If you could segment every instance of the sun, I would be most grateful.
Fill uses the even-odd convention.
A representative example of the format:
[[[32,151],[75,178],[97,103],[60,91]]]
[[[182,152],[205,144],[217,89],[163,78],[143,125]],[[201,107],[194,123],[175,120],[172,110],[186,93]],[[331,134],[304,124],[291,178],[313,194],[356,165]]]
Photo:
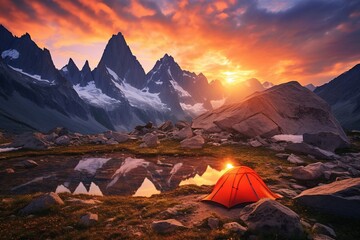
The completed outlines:
[[[231,169],[235,167],[230,163],[227,163],[226,166],[227,169]]]
[[[229,84],[233,84],[235,81],[236,80],[232,77],[227,77],[226,79],[226,83]]]

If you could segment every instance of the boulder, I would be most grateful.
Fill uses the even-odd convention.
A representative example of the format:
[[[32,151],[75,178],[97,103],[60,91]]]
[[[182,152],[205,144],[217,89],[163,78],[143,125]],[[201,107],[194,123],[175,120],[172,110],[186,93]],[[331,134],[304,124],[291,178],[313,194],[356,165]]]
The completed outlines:
[[[274,155],[277,157],[283,159],[289,159],[287,158],[291,155],[290,154],[282,153],[278,153]]]
[[[70,134],[69,130],[67,128],[63,127],[58,127],[54,128],[47,133],[50,134],[54,133],[59,136],[67,135]]]
[[[148,134],[144,135],[143,139],[142,139],[146,146],[149,147],[156,147],[159,143],[157,135],[152,133],[146,133]]]
[[[39,133],[25,133],[23,134],[17,135],[14,139],[14,140],[10,145],[10,147],[21,147],[25,149],[37,150],[41,150],[46,149],[48,148],[50,144],[45,140],[45,136],[43,134]]]
[[[289,151],[306,155],[311,155],[315,157],[315,158],[322,159],[330,160],[335,159],[338,157],[337,155],[329,151],[324,150],[314,146],[312,146],[303,142],[304,143],[294,143],[288,144],[285,148],[285,150]]]
[[[258,136],[271,137],[277,134],[284,134],[301,135],[305,133],[332,132],[347,140],[347,137],[340,125],[332,113],[329,105],[322,99],[296,82],[289,82],[272,87],[262,92],[258,92],[251,95],[239,103],[225,105],[221,107],[207,112],[197,117],[193,120],[192,127],[196,129],[198,128],[206,130],[218,128],[229,132],[235,131],[245,136],[250,138]]]
[[[236,222],[228,222],[230,223],[225,223],[223,226],[223,228],[231,232],[235,232],[239,234],[239,235],[243,235],[247,230],[247,228],[243,226]]]
[[[219,219],[214,217],[211,217],[207,219],[207,223],[210,228],[210,229],[214,230],[212,229],[218,229],[219,227]]]
[[[296,164],[303,164],[304,162],[304,160],[303,160],[299,157],[294,154],[290,154],[287,159],[288,162]]]
[[[187,138],[191,138],[193,136],[193,132],[191,128],[191,127],[188,126],[181,129],[181,130],[174,134],[174,138],[179,140],[183,140]]]
[[[98,135],[94,135],[90,137],[90,143],[99,144],[104,144],[106,143],[108,139],[103,135],[105,134],[96,134]]]
[[[20,214],[27,215],[36,213],[44,211],[50,209],[50,208],[55,206],[64,205],[64,203],[60,197],[55,193],[54,192],[50,192],[50,193],[45,194],[31,201],[26,207],[21,210],[20,209]]]
[[[191,124],[185,121],[179,121],[175,123],[175,127],[179,129],[183,129],[182,128],[191,126]]]
[[[186,139],[180,142],[181,147],[184,148],[198,149],[202,148],[205,143],[205,141],[203,137],[199,135],[197,135],[191,138]]]
[[[182,223],[174,219],[169,219],[165,220],[153,221],[151,226],[154,231],[158,233],[168,233],[173,232],[177,230],[184,229],[186,228]]]
[[[36,161],[30,160],[26,160],[22,161],[13,165],[15,166],[13,167],[24,168],[28,169],[33,168],[38,166],[38,163],[34,162]]]
[[[344,138],[337,134],[332,132],[320,132],[318,133],[304,133],[303,136],[303,140],[304,142],[322,149],[334,152],[336,149],[340,148],[344,148],[350,145],[348,139]]]
[[[254,232],[263,233],[273,234],[278,235],[284,238],[298,237],[303,235],[303,229],[300,221],[300,217],[293,211],[274,200],[266,199],[262,199],[257,202],[246,206],[240,212],[240,219],[244,221],[247,225],[249,230]]]
[[[309,181],[318,179],[324,176],[324,172],[326,169],[321,162],[316,162],[318,163],[313,163],[306,166],[303,166],[293,167],[291,170],[292,177],[296,179],[297,180],[304,180]]]
[[[124,133],[118,132],[108,131],[104,133],[104,136],[108,139],[110,140],[111,139],[115,140],[117,143],[127,142],[125,141],[129,140],[129,135]]]
[[[312,232],[315,234],[320,235],[324,235],[329,236],[333,238],[336,238],[336,235],[335,231],[331,228],[325,225],[319,223],[315,223],[313,227],[312,228]]]
[[[98,215],[96,214],[91,213],[87,213],[86,215],[81,216],[80,221],[79,219],[79,224],[83,226],[88,227],[95,225],[98,221]]]
[[[308,189],[304,191],[300,194],[294,198],[298,203],[308,206],[318,211],[347,217],[360,219],[360,178],[350,178],[352,179],[347,179],[333,182],[333,183],[321,185],[314,188]]]
[[[174,129],[174,126],[172,122],[168,120],[169,121],[166,121],[159,126],[158,129],[162,131],[166,132],[170,131]]]
[[[67,135],[63,135],[55,139],[55,143],[56,145],[60,145],[63,146],[68,145],[70,144],[70,140],[71,140]]]

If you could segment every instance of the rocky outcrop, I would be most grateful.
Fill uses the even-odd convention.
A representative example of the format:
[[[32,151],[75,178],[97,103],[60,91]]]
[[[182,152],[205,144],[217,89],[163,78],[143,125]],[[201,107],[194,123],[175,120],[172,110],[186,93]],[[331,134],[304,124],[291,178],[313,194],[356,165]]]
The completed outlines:
[[[240,219],[244,221],[247,225],[249,230],[254,232],[271,234],[275,234],[281,236],[285,238],[290,238],[295,236],[299,237],[299,236],[303,235],[303,230],[302,226],[300,222],[300,217],[294,212],[290,209],[282,205],[278,202],[274,200],[266,199],[262,199],[257,202],[249,205],[243,208],[240,212]]]
[[[319,179],[319,178],[323,177],[325,169],[325,168],[321,162],[316,162],[318,163],[313,163],[306,166],[303,166],[295,167],[291,169],[291,173],[293,177],[294,178],[298,180],[304,180],[306,181]]]
[[[80,221],[79,219],[79,224],[85,227],[89,227],[95,225],[98,221],[98,215],[96,214],[91,213],[87,213],[86,215],[81,216]]]
[[[203,137],[199,135],[197,135],[191,138],[186,139],[180,142],[182,148],[198,149],[203,147],[205,141]]]
[[[300,135],[306,133],[331,132],[337,134],[346,141],[347,139],[345,133],[331,112],[329,105],[316,95],[296,82],[289,82],[271,88],[259,93],[253,94],[240,103],[227,105],[203,114],[193,120],[192,128],[201,128],[210,132],[222,130],[237,132],[247,137],[252,137],[259,136],[270,137],[277,134],[289,134]]]
[[[303,191],[302,193],[295,197],[296,202],[310,207],[320,211],[332,214],[348,217],[360,219],[360,178],[351,178],[323,185]]]
[[[168,233],[181,229],[185,229],[186,227],[180,222],[174,219],[168,219],[166,220],[161,220],[152,222],[152,226],[151,224],[153,230],[158,233]]]
[[[31,201],[26,207],[21,210],[20,209],[20,214],[25,215],[41,212],[50,209],[50,208],[55,206],[64,205],[64,203],[60,197],[55,193],[54,192],[50,192],[50,193],[45,194]]]
[[[325,150],[334,152],[336,149],[340,148],[344,148],[348,146],[350,142],[336,134],[331,132],[318,132],[320,133],[316,133],[312,134],[308,133],[303,134],[303,140],[304,142],[320,148]]]

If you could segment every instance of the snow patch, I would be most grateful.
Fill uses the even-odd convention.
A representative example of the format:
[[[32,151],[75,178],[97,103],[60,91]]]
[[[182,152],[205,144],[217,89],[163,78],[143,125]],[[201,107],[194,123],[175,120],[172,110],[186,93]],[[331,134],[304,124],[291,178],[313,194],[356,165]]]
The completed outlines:
[[[21,147],[17,148],[9,147],[11,148],[0,148],[0,152],[4,152],[15,151],[21,149]]]
[[[95,174],[97,170],[101,168],[104,164],[110,160],[112,158],[85,158],[87,159],[80,160],[76,167],[73,169],[76,171],[80,171],[87,172],[93,175]]]
[[[113,82],[118,89],[122,91],[129,102],[132,106],[140,108],[154,108],[158,110],[169,110],[169,109],[166,104],[162,103],[159,97],[159,93],[151,93],[146,89],[141,90],[134,87],[124,81],[121,81],[121,80],[116,73],[109,68],[107,68],[108,72],[112,77]]]
[[[66,66],[62,68],[61,71],[66,72],[68,72],[68,70],[67,66]]]
[[[122,102],[118,100],[110,97],[102,92],[102,90],[97,88],[94,81],[90,81],[86,86],[82,87],[78,84],[73,86],[75,91],[77,92],[80,97],[81,98],[90,104],[95,106],[106,107],[110,107],[114,105],[115,104],[120,103]]]
[[[16,49],[10,49],[3,51],[1,55],[1,56],[4,60],[7,56],[8,57],[12,60],[17,59],[19,58],[20,54]]]
[[[299,143],[303,142],[303,135],[292,135],[287,134],[283,134],[279,135],[276,135],[271,138],[278,142],[279,141],[291,142],[295,143]]]
[[[178,84],[174,79],[171,72],[170,68],[167,69],[169,70],[167,70],[170,77],[171,77],[170,82],[174,88],[178,93],[180,96],[181,97],[191,97],[191,95]]]
[[[216,100],[211,100],[210,102],[212,106],[213,109],[219,108],[219,107],[223,106],[226,100],[226,98],[222,98],[224,99]]]
[[[38,81],[43,82],[50,83],[50,84],[54,82],[55,81],[51,81],[46,79],[41,79],[43,78],[39,75],[33,75],[22,71],[24,70],[10,66],[9,67],[18,72],[22,74],[32,78]]]
[[[203,103],[197,103],[193,105],[182,103],[180,103],[181,108],[186,112],[187,112],[194,116],[197,116],[207,111],[208,110],[204,108]]]
[[[145,168],[149,166],[149,162],[147,162],[143,159],[137,159],[129,157],[127,157],[122,164],[119,169],[116,170],[112,177],[112,181],[107,185],[107,188],[112,186],[118,181],[121,176],[126,176],[127,173],[139,167],[143,167]]]

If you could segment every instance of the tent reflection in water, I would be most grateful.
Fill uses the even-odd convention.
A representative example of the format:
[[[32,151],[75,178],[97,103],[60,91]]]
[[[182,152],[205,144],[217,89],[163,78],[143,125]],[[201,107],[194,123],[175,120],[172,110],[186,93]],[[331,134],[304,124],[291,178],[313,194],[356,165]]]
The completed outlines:
[[[266,185],[255,171],[248,167],[240,166],[241,167],[236,167],[229,170],[222,175],[214,187],[212,193],[207,196],[202,200],[207,201],[212,201],[221,204],[226,207],[229,208],[242,203],[255,202],[263,198],[269,198],[274,200],[281,197],[281,196],[272,192]]]

